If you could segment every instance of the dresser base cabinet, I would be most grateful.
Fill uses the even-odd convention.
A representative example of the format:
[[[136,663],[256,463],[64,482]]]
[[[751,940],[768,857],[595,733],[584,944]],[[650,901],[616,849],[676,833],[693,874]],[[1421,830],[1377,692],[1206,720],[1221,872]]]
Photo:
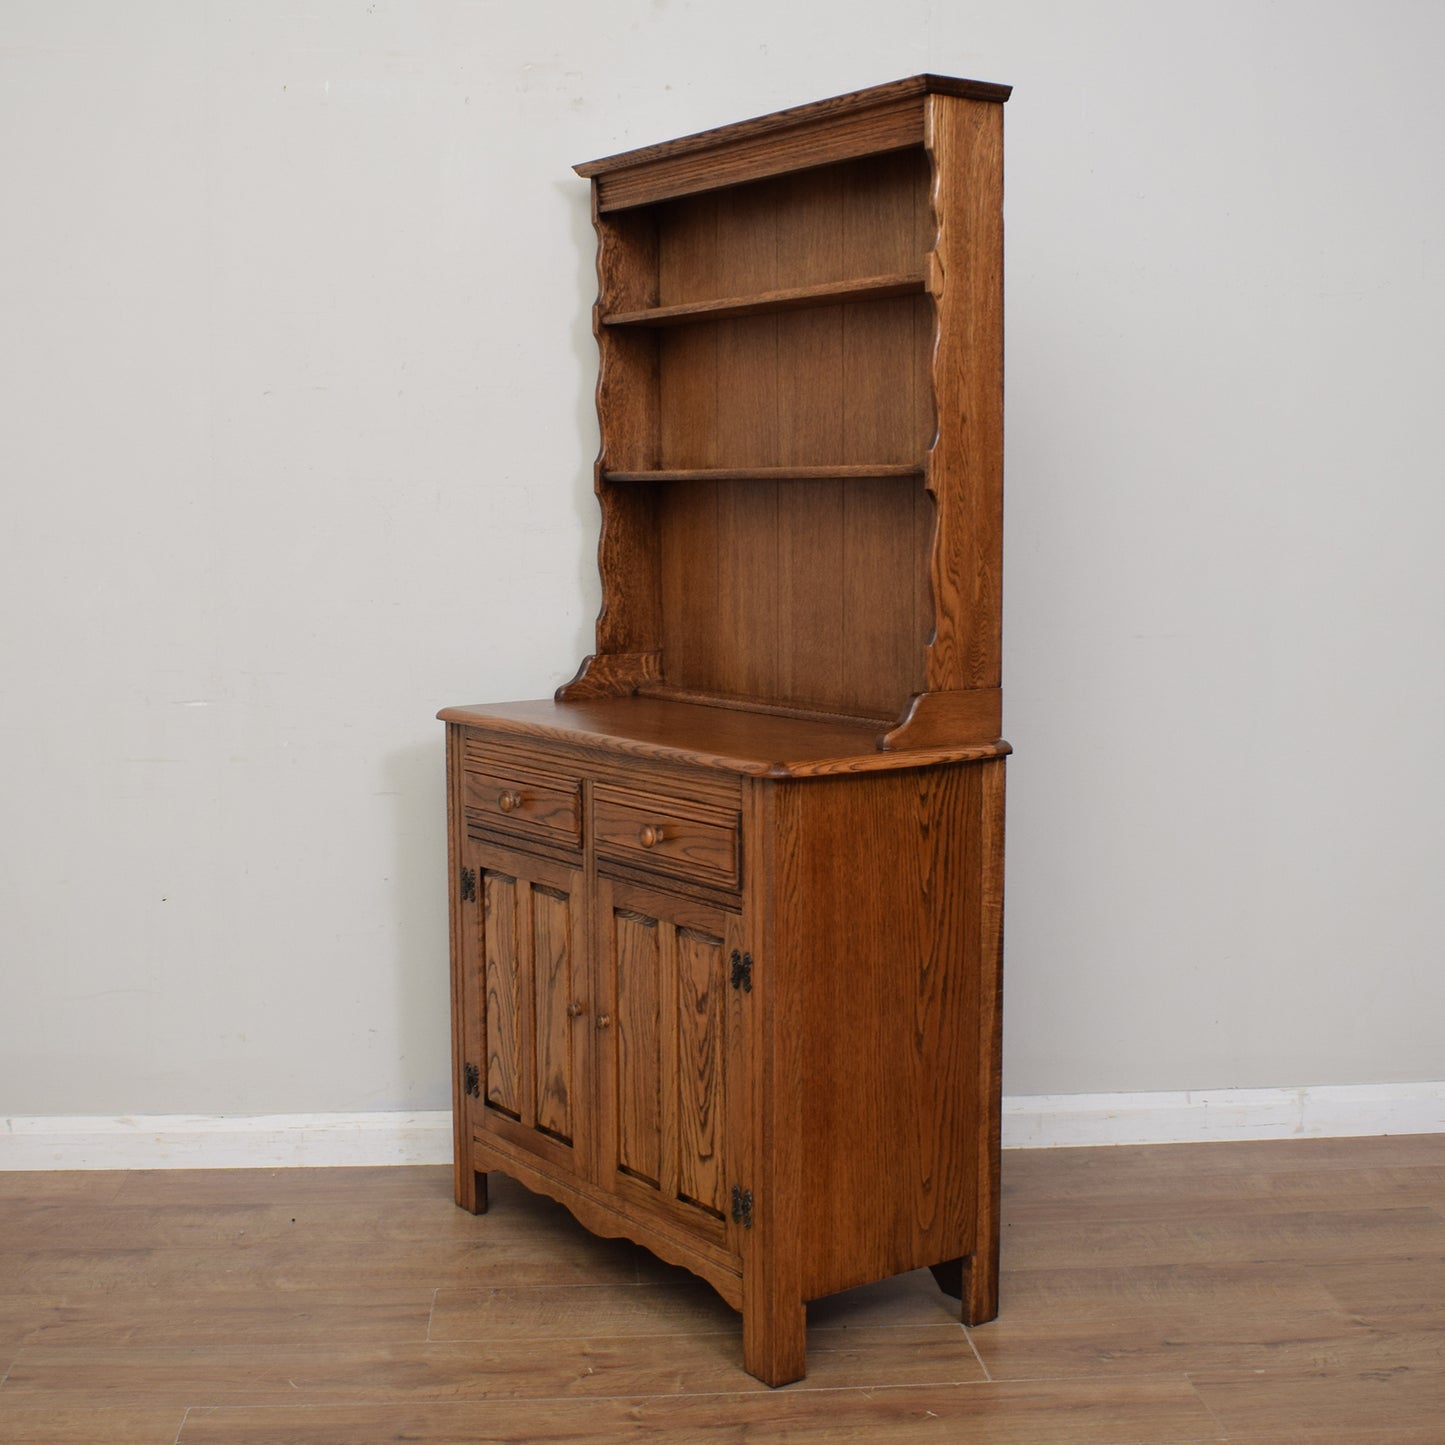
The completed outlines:
[[[775,1386],[804,1375],[805,1301],[927,1265],[975,1324],[996,1314],[1003,781],[1001,754],[925,764],[907,755],[833,759],[828,772],[763,777],[695,763],[695,749],[584,734],[571,740],[490,730],[506,708],[448,710],[453,877],[457,1202],[478,1213],[486,1207],[486,1172],[496,1169],[563,1203],[594,1233],[626,1237],[699,1274],[743,1315],[745,1368]],[[721,710],[651,703],[688,733],[690,714],[737,723]],[[567,726],[568,704],[529,704],[552,713],[551,735]],[[728,759],[733,767],[781,768],[775,758]],[[549,806],[551,836],[535,818]]]

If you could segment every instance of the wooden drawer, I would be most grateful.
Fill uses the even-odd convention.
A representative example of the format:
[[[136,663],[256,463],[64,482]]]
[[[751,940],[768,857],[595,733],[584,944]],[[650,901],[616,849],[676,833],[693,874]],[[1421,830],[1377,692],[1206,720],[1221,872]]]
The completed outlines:
[[[579,847],[581,838],[580,780],[503,761],[469,765],[464,774],[463,799],[468,825]]]
[[[593,820],[595,849],[598,856],[731,889],[737,887],[739,876],[739,815],[692,800],[598,784],[594,791]]]

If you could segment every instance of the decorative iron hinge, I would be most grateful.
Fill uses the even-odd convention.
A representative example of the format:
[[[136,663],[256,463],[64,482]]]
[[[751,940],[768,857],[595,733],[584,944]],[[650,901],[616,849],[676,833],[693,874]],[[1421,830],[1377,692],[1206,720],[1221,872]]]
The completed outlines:
[[[752,972],[753,962],[750,953],[741,953],[737,950],[732,950],[730,959],[731,965],[730,981],[732,988],[747,992],[752,992]]]
[[[473,902],[476,898],[476,887],[477,879],[475,870],[463,867],[460,872],[461,901],[466,902]]]
[[[464,1068],[465,1093],[472,1097],[480,1097],[480,1073],[478,1065],[467,1063]]]
[[[752,1225],[753,1196],[751,1191],[734,1184],[731,1191],[732,1206],[731,1215],[734,1222],[750,1229]]]

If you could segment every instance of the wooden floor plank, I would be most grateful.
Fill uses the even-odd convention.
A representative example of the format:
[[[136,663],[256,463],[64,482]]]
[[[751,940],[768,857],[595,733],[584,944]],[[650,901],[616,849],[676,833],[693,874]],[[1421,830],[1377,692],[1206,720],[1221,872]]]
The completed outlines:
[[[453,1175],[450,1166],[411,1166],[399,1165],[334,1168],[224,1169],[214,1170],[134,1170],[124,1176],[114,1198],[117,1204],[154,1206],[168,1203],[232,1205],[314,1202],[341,1205],[360,1198],[379,1204],[387,1200],[451,1199]],[[523,1193],[517,1185],[505,1186]]]
[[[1340,1304],[1308,1265],[1230,1261],[1218,1263],[1077,1265],[1071,1268],[1012,1268],[1003,1273],[1003,1288],[1009,1308],[1000,1317],[1020,1327],[1064,1318],[1123,1317],[1159,1324],[1200,1317],[1276,1320],[1337,1310]]]
[[[363,1256],[354,1245],[341,1242],[310,1244],[302,1242],[274,1246],[161,1250],[151,1249],[61,1252],[0,1258],[0,1292],[70,1298],[77,1295],[140,1290],[200,1294],[248,1289],[280,1291],[325,1291],[339,1280],[355,1279]],[[498,1241],[460,1240],[452,1242],[380,1244],[365,1252],[365,1276],[379,1291],[398,1292],[413,1286],[465,1288],[497,1283],[586,1282],[601,1279],[634,1282],[637,1270],[630,1248],[597,1251],[579,1240],[551,1254]]]
[[[123,1290],[72,1297],[63,1303],[45,1307],[22,1337],[26,1344],[45,1348],[155,1346],[185,1346],[192,1349],[234,1344],[285,1345],[307,1343],[426,1342],[435,1292],[424,1284],[398,1291],[358,1287],[305,1291],[242,1289],[215,1291],[186,1298]]]
[[[1371,1325],[1384,1330],[1425,1332],[1445,1341],[1445,1246],[1438,1246],[1434,1254],[1362,1262],[1350,1260],[1330,1261],[1315,1266],[1312,1273],[1341,1309]]]
[[[1200,1397],[1229,1431],[1265,1440],[1273,1434],[1313,1434],[1322,1445],[1331,1445],[1345,1430],[1396,1432],[1420,1428],[1432,1421],[1438,1438],[1445,1437],[1445,1368],[1417,1368],[1402,1363],[1363,1370],[1257,1371],[1223,1374],[1202,1373],[1191,1377]]]
[[[1152,1265],[1185,1263],[1256,1262],[1326,1263],[1332,1260],[1379,1260],[1426,1253],[1440,1240],[1441,1218],[1432,1208],[1379,1208],[1257,1214],[1247,1211],[1222,1217],[1161,1217],[1150,1220],[1093,1220],[1075,1222],[1015,1220],[1004,1232],[1005,1266],[1027,1262],[1030,1268],[1072,1268],[1111,1264]]]
[[[871,1445],[910,1445],[917,1441],[985,1442],[989,1445],[1105,1445],[1147,1441],[1159,1445],[1188,1445],[1222,1438],[1187,1381],[1150,1379],[1126,1385],[1092,1382],[941,1386],[879,1391],[789,1389],[734,1395],[615,1398],[597,1401],[496,1402],[367,1409],[192,1410],[180,1435],[180,1445],[272,1445],[279,1439],[295,1445],[369,1445],[401,1439],[435,1445],[490,1445],[494,1442],[555,1442],[559,1445],[614,1445],[620,1440],[739,1442],[866,1442]]]
[[[175,1408],[145,1409],[109,1408],[76,1409],[57,1402],[41,1408],[12,1408],[0,1401],[0,1440],[7,1445],[173,1445],[180,1431],[185,1412]]]
[[[1359,1430],[1332,1426],[1323,1438],[1318,1430],[1311,1429],[1302,1431],[1290,1430],[1257,1434],[1252,1432],[1232,1433],[1227,1436],[1228,1445],[1441,1445],[1441,1428],[1437,1425],[1432,1426]]]
[[[1339,1311],[1317,1314],[1291,1316],[1287,1322],[1266,1316],[1235,1317],[1219,1314],[1146,1320],[1086,1315],[1061,1317],[1048,1321],[1017,1322],[1007,1317],[973,1332],[973,1342],[992,1380],[1241,1371],[1326,1371],[1355,1372],[1411,1366],[1445,1365],[1445,1345],[1422,1334],[1402,1341],[1400,1335],[1360,1324]]]
[[[48,1201],[89,1203],[94,1206],[111,1202],[127,1180],[127,1171],[59,1170],[55,1171],[0,1171],[0,1204],[11,1199],[29,1203]]]
[[[741,1369],[740,1332],[655,1335],[622,1334],[588,1338],[554,1337],[393,1345],[214,1346],[200,1352],[186,1347],[29,1347],[21,1351],[2,1390],[4,1400],[38,1409],[45,1400],[62,1399],[74,1406],[154,1407],[163,1405],[304,1406],[497,1400],[753,1393],[767,1388]],[[814,1331],[807,1388],[978,1383],[985,1378],[961,1326],[903,1329]]]
[[[809,1303],[807,1379],[774,1393],[741,1370],[740,1318],[696,1278],[624,1242],[593,1238],[560,1206],[493,1175],[491,1211],[475,1218],[454,1208],[446,1169],[196,1171],[0,1177],[0,1441],[206,1442],[422,1440],[970,1440],[982,1445],[1196,1445],[1440,1445],[1445,1439],[1445,1136],[1422,1139],[1339,1140],[1006,1154],[1003,1308],[999,1320],[966,1332],[927,1270]]]
[[[708,1285],[696,1280],[685,1284],[651,1285],[611,1285],[497,1288],[480,1290],[439,1290],[430,1330],[432,1341],[544,1340],[601,1334],[654,1336],[711,1333],[740,1334],[739,1316]]]

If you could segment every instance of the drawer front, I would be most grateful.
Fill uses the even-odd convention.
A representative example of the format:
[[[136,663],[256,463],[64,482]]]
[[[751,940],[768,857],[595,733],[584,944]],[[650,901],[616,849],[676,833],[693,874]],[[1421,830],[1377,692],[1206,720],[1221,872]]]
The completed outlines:
[[[739,816],[695,801],[598,784],[594,791],[594,843],[598,856],[731,889],[737,887],[739,876]]]
[[[464,776],[464,804],[469,825],[575,846],[581,842],[580,780],[500,762],[482,767],[469,767]]]

